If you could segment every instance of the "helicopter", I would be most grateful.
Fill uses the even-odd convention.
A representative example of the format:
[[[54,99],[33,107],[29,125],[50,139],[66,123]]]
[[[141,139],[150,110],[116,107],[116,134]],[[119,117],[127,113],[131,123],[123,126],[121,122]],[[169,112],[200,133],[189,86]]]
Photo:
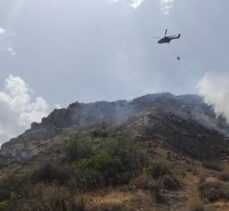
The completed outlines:
[[[165,36],[158,41],[159,44],[164,44],[165,43],[169,44],[171,41],[171,40],[175,39],[179,39],[181,36],[180,32],[178,35],[167,36],[167,34],[168,30],[166,28],[165,32]],[[153,37],[156,38],[160,38],[158,37]]]

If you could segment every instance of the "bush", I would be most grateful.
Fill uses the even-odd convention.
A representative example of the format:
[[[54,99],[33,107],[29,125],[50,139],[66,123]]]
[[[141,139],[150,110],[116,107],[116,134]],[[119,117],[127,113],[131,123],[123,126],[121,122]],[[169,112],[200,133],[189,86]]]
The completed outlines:
[[[167,190],[176,191],[180,189],[180,185],[178,181],[176,179],[169,175],[166,175],[162,177],[161,182],[163,186],[163,188]]]
[[[12,205],[12,201],[10,200],[6,200],[1,202],[0,203],[0,211],[8,210]]]
[[[132,178],[140,172],[142,171],[142,159],[138,159],[143,156],[134,142],[122,136],[109,137],[105,142],[104,142],[99,145],[90,158],[84,159],[74,162],[73,166],[74,166],[76,177],[76,184],[78,184],[78,187],[92,188],[112,185],[113,186],[125,184],[129,182],[131,178]]]
[[[148,166],[144,168],[144,173],[145,173],[150,176],[151,176],[155,179],[159,179],[161,177],[165,175],[169,175],[170,173],[168,166],[165,162],[161,161],[153,161],[151,162],[150,162]]]
[[[4,167],[6,164],[5,160],[0,154],[0,169]]]
[[[82,201],[76,200],[68,190],[63,186],[59,186],[55,184],[45,184],[39,183],[41,184],[34,185],[34,187],[30,189],[30,194],[28,198],[24,198],[16,201],[13,206],[12,210],[23,211],[38,211],[36,210],[42,211],[51,210],[60,211],[64,211],[77,210],[81,211],[85,210]]]
[[[92,157],[93,149],[93,144],[87,136],[79,135],[72,135],[74,136],[70,136],[65,139],[65,151],[66,157],[69,162],[71,162],[82,159],[89,158],[91,155]]]
[[[37,182],[44,182],[51,183],[56,182],[61,185],[67,182],[69,179],[71,175],[71,174],[70,170],[64,167],[49,163],[42,163],[38,168],[33,171],[32,176],[32,181]]]
[[[0,201],[11,200],[11,198],[20,198],[24,195],[25,189],[25,187],[27,183],[25,176],[18,175],[14,174],[15,175],[11,174],[13,175],[9,175],[5,178],[1,180],[0,185]]]
[[[94,138],[107,138],[108,136],[108,134],[106,130],[100,129],[96,129],[91,132],[93,133],[91,133]]]
[[[162,187],[159,180],[155,180],[150,176],[144,174],[132,179],[130,186],[131,184],[132,189],[136,191],[137,193],[137,190],[141,190],[149,192],[151,197],[151,201],[152,199],[154,203],[163,203],[164,201],[163,195],[162,197],[160,190],[162,189]]]
[[[224,199],[228,200],[229,198],[229,185],[226,184],[226,185],[219,182],[204,182],[199,185],[199,190],[201,198],[203,198],[207,199],[211,202],[218,201],[216,200]]]
[[[86,168],[78,169],[76,170],[74,184],[75,188],[83,190],[93,189],[96,188],[100,188],[103,184],[103,178],[101,174],[97,171],[93,169],[88,169],[85,167]]]
[[[161,189],[161,184],[157,181],[155,180],[151,177],[147,175],[143,174],[144,175],[141,175],[133,179],[132,178],[131,184],[130,184],[133,190],[139,190],[139,189],[141,190],[148,191],[152,193],[156,191],[155,190]]]
[[[221,164],[220,164],[217,162],[211,161],[207,161],[209,162],[203,162],[203,167],[207,168],[208,169],[218,171],[222,171],[223,170]]]

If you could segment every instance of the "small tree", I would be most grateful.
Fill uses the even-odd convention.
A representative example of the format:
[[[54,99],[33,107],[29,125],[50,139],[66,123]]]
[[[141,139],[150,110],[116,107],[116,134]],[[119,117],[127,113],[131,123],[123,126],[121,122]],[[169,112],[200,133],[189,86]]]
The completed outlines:
[[[81,137],[77,135],[72,135],[74,136],[70,136],[65,139],[65,150],[66,156],[68,161],[71,162],[82,159],[87,158],[89,158],[92,154],[93,153],[92,144],[90,140],[86,137]]]

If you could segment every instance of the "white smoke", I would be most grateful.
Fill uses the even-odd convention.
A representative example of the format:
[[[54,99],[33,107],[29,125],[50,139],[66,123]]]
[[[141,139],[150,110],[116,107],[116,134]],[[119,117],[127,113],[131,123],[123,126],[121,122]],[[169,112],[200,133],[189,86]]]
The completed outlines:
[[[14,34],[9,32],[5,29],[0,27],[0,51],[9,53],[10,55],[14,56],[16,55],[16,51],[15,51],[12,43],[13,37],[16,35]]]
[[[221,74],[214,72],[209,72],[204,75],[204,76],[200,81],[197,87],[198,89],[199,95],[201,95],[204,99],[206,103],[214,107],[215,112],[217,115],[221,115],[225,117],[226,118],[228,123],[229,123],[229,74]]]
[[[38,122],[40,121],[42,117],[46,116],[48,113],[48,106],[45,100],[41,97],[36,97],[34,100],[32,96],[34,93],[30,88],[28,84],[21,78],[17,76],[9,75],[9,77],[5,80],[5,84],[3,89],[0,93],[0,108],[1,106],[0,113],[0,146],[4,142],[8,141],[9,139],[18,135],[24,131],[24,130],[29,128],[31,123],[35,121]]]
[[[168,15],[174,4],[174,0],[160,0],[160,4],[161,10],[165,15]],[[124,3],[124,1],[128,3],[131,7],[135,9],[139,7],[143,2],[145,0],[109,0],[112,2],[118,2],[123,1]]]
[[[161,6],[161,11],[166,15],[168,15],[170,11],[174,4],[174,0],[161,0],[160,4]]]
[[[3,35],[6,31],[6,30],[0,27],[0,35]]]
[[[126,0],[131,7],[135,9],[139,7],[143,2],[145,0]],[[118,2],[122,0],[120,0],[109,0],[112,2]]]
[[[137,8],[141,5],[144,0],[132,0],[132,2],[131,6],[136,9]]]

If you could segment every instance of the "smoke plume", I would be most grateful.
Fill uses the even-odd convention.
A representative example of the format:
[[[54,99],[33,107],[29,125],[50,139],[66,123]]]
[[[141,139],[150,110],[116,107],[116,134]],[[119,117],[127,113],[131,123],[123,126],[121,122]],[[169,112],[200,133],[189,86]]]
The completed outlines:
[[[225,117],[226,118],[228,123],[229,123],[229,75],[227,74],[221,74],[214,72],[208,72],[210,73],[206,73],[197,86],[199,95],[201,95],[206,103],[214,107],[215,112],[217,115],[221,115]]]

